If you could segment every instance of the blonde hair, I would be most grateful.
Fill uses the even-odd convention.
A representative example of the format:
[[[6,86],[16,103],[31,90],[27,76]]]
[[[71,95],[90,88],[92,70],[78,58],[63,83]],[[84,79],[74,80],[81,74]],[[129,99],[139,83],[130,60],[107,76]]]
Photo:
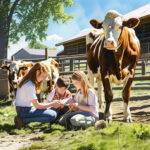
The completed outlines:
[[[83,71],[75,71],[72,76],[72,80],[76,80],[81,82],[81,88],[83,89],[83,93],[84,97],[87,97],[88,96],[88,92],[89,88],[93,88],[90,84],[86,75]]]
[[[36,63],[30,70],[23,78],[19,84],[19,87],[23,87],[21,86],[26,83],[26,82],[30,80],[35,84],[36,90],[40,90],[42,82],[38,83],[40,82],[37,82],[36,76],[36,72],[39,71],[41,72],[39,73],[43,72],[47,74],[48,73],[48,69],[47,66],[43,65],[45,64],[40,63]]]

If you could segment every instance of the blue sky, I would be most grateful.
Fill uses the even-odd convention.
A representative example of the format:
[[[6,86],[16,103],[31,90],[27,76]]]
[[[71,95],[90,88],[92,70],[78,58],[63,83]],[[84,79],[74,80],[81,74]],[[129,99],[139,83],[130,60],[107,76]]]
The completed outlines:
[[[75,2],[73,6],[65,9],[67,13],[74,15],[74,19],[71,20],[64,24],[60,24],[49,21],[49,26],[47,32],[47,38],[42,42],[44,43],[51,47],[55,45],[55,43],[57,43],[80,32],[82,30],[86,28],[90,28],[89,21],[90,19],[94,18],[98,18],[99,20],[103,20],[105,14],[108,10],[113,9],[123,14],[125,14],[131,11],[144,5],[149,3],[149,0],[106,0],[75,0]],[[16,52],[18,50],[23,47],[27,47],[27,43],[25,41],[23,37],[17,44],[10,46],[13,47],[9,52],[9,56]]]
[[[120,0],[79,0],[75,0],[75,4],[71,8],[67,8],[66,11],[67,12],[74,15],[75,16],[73,20],[68,21],[68,23],[64,24],[59,24],[51,22],[49,23],[48,34],[49,35],[51,35],[56,34],[64,39],[74,35],[78,33],[80,30],[91,27],[90,26],[88,21],[92,18],[97,18],[101,20],[103,20],[105,14],[109,9],[113,9],[123,14],[125,14],[139,7],[149,3],[149,0],[124,0],[126,1]]]

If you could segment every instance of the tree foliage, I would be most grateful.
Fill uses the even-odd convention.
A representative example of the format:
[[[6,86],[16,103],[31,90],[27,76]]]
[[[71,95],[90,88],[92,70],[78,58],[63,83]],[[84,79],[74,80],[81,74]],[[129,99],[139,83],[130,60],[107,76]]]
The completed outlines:
[[[17,3],[19,3],[14,12],[14,16],[11,23],[10,30],[10,38],[12,41],[16,41],[19,40],[20,37],[25,35],[26,39],[26,40],[30,40],[34,41],[38,39],[41,40],[45,38],[46,36],[46,32],[48,28],[48,24],[49,20],[52,20],[57,22],[62,21],[60,22],[65,22],[69,19],[73,17],[72,16],[67,14],[64,9],[66,7],[72,6],[73,2],[72,0],[21,0]]]
[[[39,49],[43,49],[48,48],[48,49],[50,48],[46,45],[42,43],[38,42],[30,42],[28,45],[29,48]]]

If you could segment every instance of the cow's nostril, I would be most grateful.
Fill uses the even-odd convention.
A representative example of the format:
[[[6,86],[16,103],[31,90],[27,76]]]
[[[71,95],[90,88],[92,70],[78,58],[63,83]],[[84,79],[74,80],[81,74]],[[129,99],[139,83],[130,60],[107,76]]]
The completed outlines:
[[[109,42],[112,44],[110,45],[114,45],[114,42],[113,41]]]

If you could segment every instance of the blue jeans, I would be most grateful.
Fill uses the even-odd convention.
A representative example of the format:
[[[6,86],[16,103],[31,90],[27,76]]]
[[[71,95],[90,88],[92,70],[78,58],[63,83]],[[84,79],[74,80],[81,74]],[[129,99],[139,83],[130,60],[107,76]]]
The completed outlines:
[[[17,114],[23,121],[25,123],[36,122],[40,122],[47,123],[45,122],[51,123],[49,122],[54,122],[57,117],[57,113],[54,111],[50,109],[33,109],[30,107],[21,107],[17,106],[16,108]]]
[[[73,124],[72,123],[72,122],[76,117],[77,116],[79,115],[86,120],[87,117],[91,123],[89,124],[93,125],[97,119],[97,118],[94,117],[90,112],[76,111],[67,111],[69,112],[65,113],[63,117],[59,120],[59,124],[64,126],[68,129],[73,129],[71,128],[75,125]],[[79,124],[80,128],[81,126],[84,127],[82,126],[86,127],[87,126],[86,123],[87,122],[84,123],[80,126]]]

